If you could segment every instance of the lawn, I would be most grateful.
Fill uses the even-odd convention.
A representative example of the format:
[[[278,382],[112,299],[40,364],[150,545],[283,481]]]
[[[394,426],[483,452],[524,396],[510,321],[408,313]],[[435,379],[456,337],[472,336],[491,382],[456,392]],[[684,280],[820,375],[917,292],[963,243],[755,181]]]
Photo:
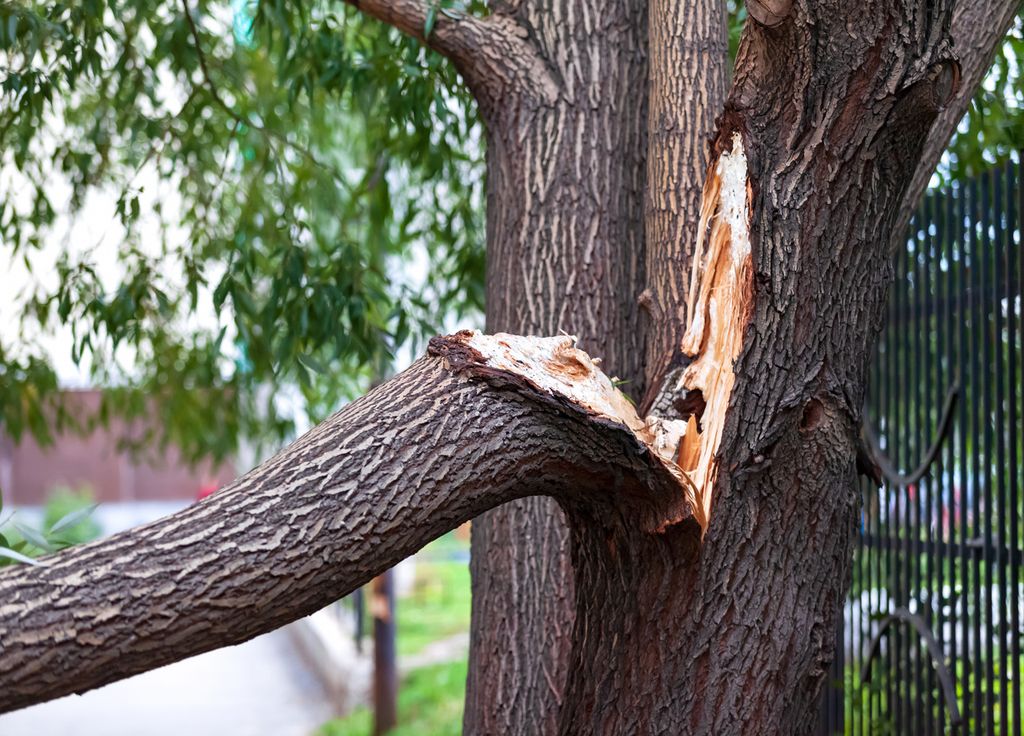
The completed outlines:
[[[397,645],[400,667],[402,657],[416,654],[429,644],[468,630],[470,619],[470,581],[468,565],[468,541],[451,533],[426,546],[417,556],[415,579],[409,595],[400,598],[397,605]],[[400,683],[398,701],[398,726],[390,736],[447,736],[460,734],[467,667],[465,655],[451,661],[424,666],[407,672]],[[346,717],[332,720],[320,729],[318,736],[369,736],[372,732],[372,707],[358,707]]]
[[[402,680],[398,700],[398,726],[388,736],[457,736],[461,734],[463,706],[467,665],[465,657],[448,663],[420,668],[412,671]],[[319,736],[364,736],[372,733],[372,709],[364,706],[358,708],[347,717],[333,720],[324,725],[319,732]]]
[[[470,578],[468,564],[468,543],[448,534],[424,548],[417,556],[416,575],[411,594],[399,600],[396,614],[398,651],[400,656],[414,654],[430,643],[469,630],[471,603]]]

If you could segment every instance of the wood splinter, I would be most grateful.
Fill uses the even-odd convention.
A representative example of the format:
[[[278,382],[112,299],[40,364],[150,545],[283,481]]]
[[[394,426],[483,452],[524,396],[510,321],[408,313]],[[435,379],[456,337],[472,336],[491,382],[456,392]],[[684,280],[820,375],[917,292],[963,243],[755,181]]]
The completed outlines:
[[[577,338],[571,335],[548,337],[517,336],[504,333],[489,335],[467,330],[445,339],[455,339],[476,352],[487,367],[523,378],[544,393],[563,397],[593,415],[622,425],[632,433],[638,441],[647,447],[678,480],[696,521],[706,530],[706,520],[692,480],[677,466],[680,444],[687,427],[686,421],[650,416],[641,419],[634,406],[599,367],[599,359],[593,358],[576,346]]]
[[[703,509],[702,518],[709,521],[712,502],[711,493],[717,474],[716,456],[723,432],[725,416],[735,379],[732,366],[742,347],[745,328],[749,321],[752,303],[752,269],[749,223],[750,190],[747,175],[747,161],[740,133],[733,133],[731,150],[721,154],[705,185],[687,309],[688,325],[682,341],[682,352],[693,359],[681,375],[676,391],[698,392],[704,402],[702,417],[690,416],[678,451],[678,465],[693,483]]]

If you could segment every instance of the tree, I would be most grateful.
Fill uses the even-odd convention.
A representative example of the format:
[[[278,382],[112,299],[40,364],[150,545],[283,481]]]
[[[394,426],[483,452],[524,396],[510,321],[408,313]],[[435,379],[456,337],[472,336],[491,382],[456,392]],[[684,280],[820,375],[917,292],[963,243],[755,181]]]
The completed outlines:
[[[1017,10],[1014,2],[750,0],[730,82],[726,5],[719,2],[581,0],[565,4],[526,0],[493,5],[487,15],[407,0],[359,0],[354,7],[411,35],[449,59],[477,101],[487,134],[487,330],[537,336],[571,330],[638,401],[636,410],[572,339],[462,333],[432,340],[425,356],[208,501],[158,522],[0,575],[0,707],[9,709],[95,686],[252,636],[309,612],[357,587],[446,530],[474,517],[474,620],[465,729],[473,733],[807,733],[812,728],[848,574],[857,506],[858,434],[867,359],[882,319],[892,247]]]

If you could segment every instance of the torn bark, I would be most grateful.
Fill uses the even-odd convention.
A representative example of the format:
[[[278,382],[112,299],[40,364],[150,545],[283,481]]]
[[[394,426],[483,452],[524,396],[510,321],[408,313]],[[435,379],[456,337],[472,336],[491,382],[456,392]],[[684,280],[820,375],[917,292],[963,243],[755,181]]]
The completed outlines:
[[[716,459],[735,378],[733,363],[740,352],[752,309],[752,269],[750,235],[749,188],[746,157],[741,135],[733,132],[730,149],[721,152],[705,186],[697,245],[693,260],[688,306],[689,323],[680,348],[692,360],[679,378],[675,393],[698,394],[701,398],[701,416],[689,415],[677,462],[694,484],[703,510],[702,519],[710,519],[713,488],[717,475]]]
[[[874,342],[890,276],[887,246],[930,127],[948,93],[950,0],[902,0],[761,2],[769,12],[746,27],[706,189],[686,347],[694,361],[678,370],[684,394],[668,403],[693,419],[679,451],[680,424],[640,422],[600,380],[581,397],[558,387],[594,377],[570,341],[501,345],[471,334],[434,342],[429,357],[350,407],[214,499],[162,522],[57,557],[42,571],[14,570],[0,576],[0,705],[9,708],[98,684],[223,644],[238,642],[328,602],[466,518],[516,498],[474,525],[474,621],[466,728],[471,733],[807,733],[830,659],[856,519],[856,434],[867,354]],[[489,326],[536,334],[571,328],[608,359],[611,370],[643,387],[643,351],[636,288],[680,279],[680,273],[643,273],[673,261],[645,256],[639,216],[644,198],[648,8],[645,3],[514,0],[496,6],[493,19],[442,19],[427,42],[455,60],[482,101],[488,134]],[[426,6],[363,1],[359,7],[417,36]],[[665,457],[678,457],[700,487],[699,506]],[[574,588],[559,508],[530,494],[553,496],[569,521]],[[496,46],[473,32],[509,31]],[[494,62],[497,85],[481,72]],[[698,518],[708,524],[701,549]]]
[[[238,643],[321,608],[372,579],[431,540],[496,505],[530,494],[546,494],[569,506],[586,506],[648,535],[669,519],[698,536],[679,477],[628,425],[633,418],[618,415],[617,392],[585,355],[560,338],[541,340],[504,338],[504,344],[470,332],[432,340],[428,357],[345,408],[267,462],[208,499],[151,524],[43,559],[44,567],[5,568],[0,579],[0,713],[75,692],[79,693],[213,648]],[[509,345],[532,350],[536,361],[525,369],[507,353]]]
[[[645,390],[640,401],[640,412],[648,413],[670,370],[680,361],[679,345],[686,326],[686,312],[691,258],[698,235],[702,191],[711,156],[709,143],[715,133],[715,120],[723,107],[728,89],[728,51],[726,6],[719,0],[651,0],[648,24],[650,68],[648,79],[649,105],[644,220],[646,284],[641,303],[649,317],[646,321]],[[670,404],[653,412],[669,415]]]

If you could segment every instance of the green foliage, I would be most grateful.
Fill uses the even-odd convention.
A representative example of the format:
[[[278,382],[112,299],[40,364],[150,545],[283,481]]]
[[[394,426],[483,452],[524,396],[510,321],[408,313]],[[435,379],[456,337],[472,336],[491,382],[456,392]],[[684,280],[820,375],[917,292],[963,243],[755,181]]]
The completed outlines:
[[[43,527],[48,530],[50,535],[59,535],[65,546],[89,542],[99,537],[102,529],[91,515],[96,506],[91,493],[87,491],[77,491],[62,486],[52,491],[43,510]]]
[[[396,351],[438,331],[443,315],[476,316],[483,305],[481,128],[458,75],[437,55],[341,3],[113,0],[11,3],[0,2],[0,257],[35,277],[22,298],[19,344],[0,344],[0,422],[15,438],[27,431],[46,442],[54,419],[54,375],[40,336],[68,330],[71,354],[107,392],[101,415],[158,416],[158,440],[176,442],[192,457],[229,455],[241,436],[279,440],[291,432],[291,418],[273,397],[296,386],[310,415],[317,420],[391,367]],[[97,227],[95,207],[102,200],[117,204]],[[117,258],[116,273],[102,265]]]
[[[389,732],[389,736],[458,736],[462,731],[462,721],[467,665],[465,659],[444,664],[420,668],[412,671],[401,682],[398,698],[398,728]],[[319,736],[368,736],[373,733],[372,722],[372,710],[366,707],[359,707],[348,716],[328,722],[318,731]]]
[[[998,163],[1002,163],[1018,153],[1024,139],[1024,43],[1024,17],[1019,13],[991,67],[986,80],[976,93],[965,117],[961,122],[938,172],[937,183],[943,185],[975,176]]]
[[[174,441],[190,459],[229,456],[243,437],[275,444],[293,433],[294,397],[315,421],[392,369],[399,350],[414,350],[450,316],[477,321],[484,300],[482,134],[474,104],[457,74],[441,57],[337,0],[0,0],[0,269],[8,279],[25,273],[29,286],[16,297],[18,337],[0,339],[0,428],[17,439],[28,432],[45,444],[57,429],[89,424],[61,410],[51,352],[55,336],[93,384],[108,387],[96,422],[112,417],[147,418],[145,443]],[[953,178],[1007,154],[1021,135],[1019,67],[1024,42],[1019,22],[995,62],[989,87],[978,94],[942,173]],[[429,37],[438,13],[486,12],[485,3],[432,2],[423,30]],[[730,48],[735,52],[746,9],[730,0]]]
[[[95,507],[90,494],[59,487],[50,497],[44,509],[42,527],[37,529],[14,518],[14,514],[3,517],[3,499],[0,493],[0,567],[16,563],[37,564],[35,557],[98,538],[101,530],[91,514]]]

